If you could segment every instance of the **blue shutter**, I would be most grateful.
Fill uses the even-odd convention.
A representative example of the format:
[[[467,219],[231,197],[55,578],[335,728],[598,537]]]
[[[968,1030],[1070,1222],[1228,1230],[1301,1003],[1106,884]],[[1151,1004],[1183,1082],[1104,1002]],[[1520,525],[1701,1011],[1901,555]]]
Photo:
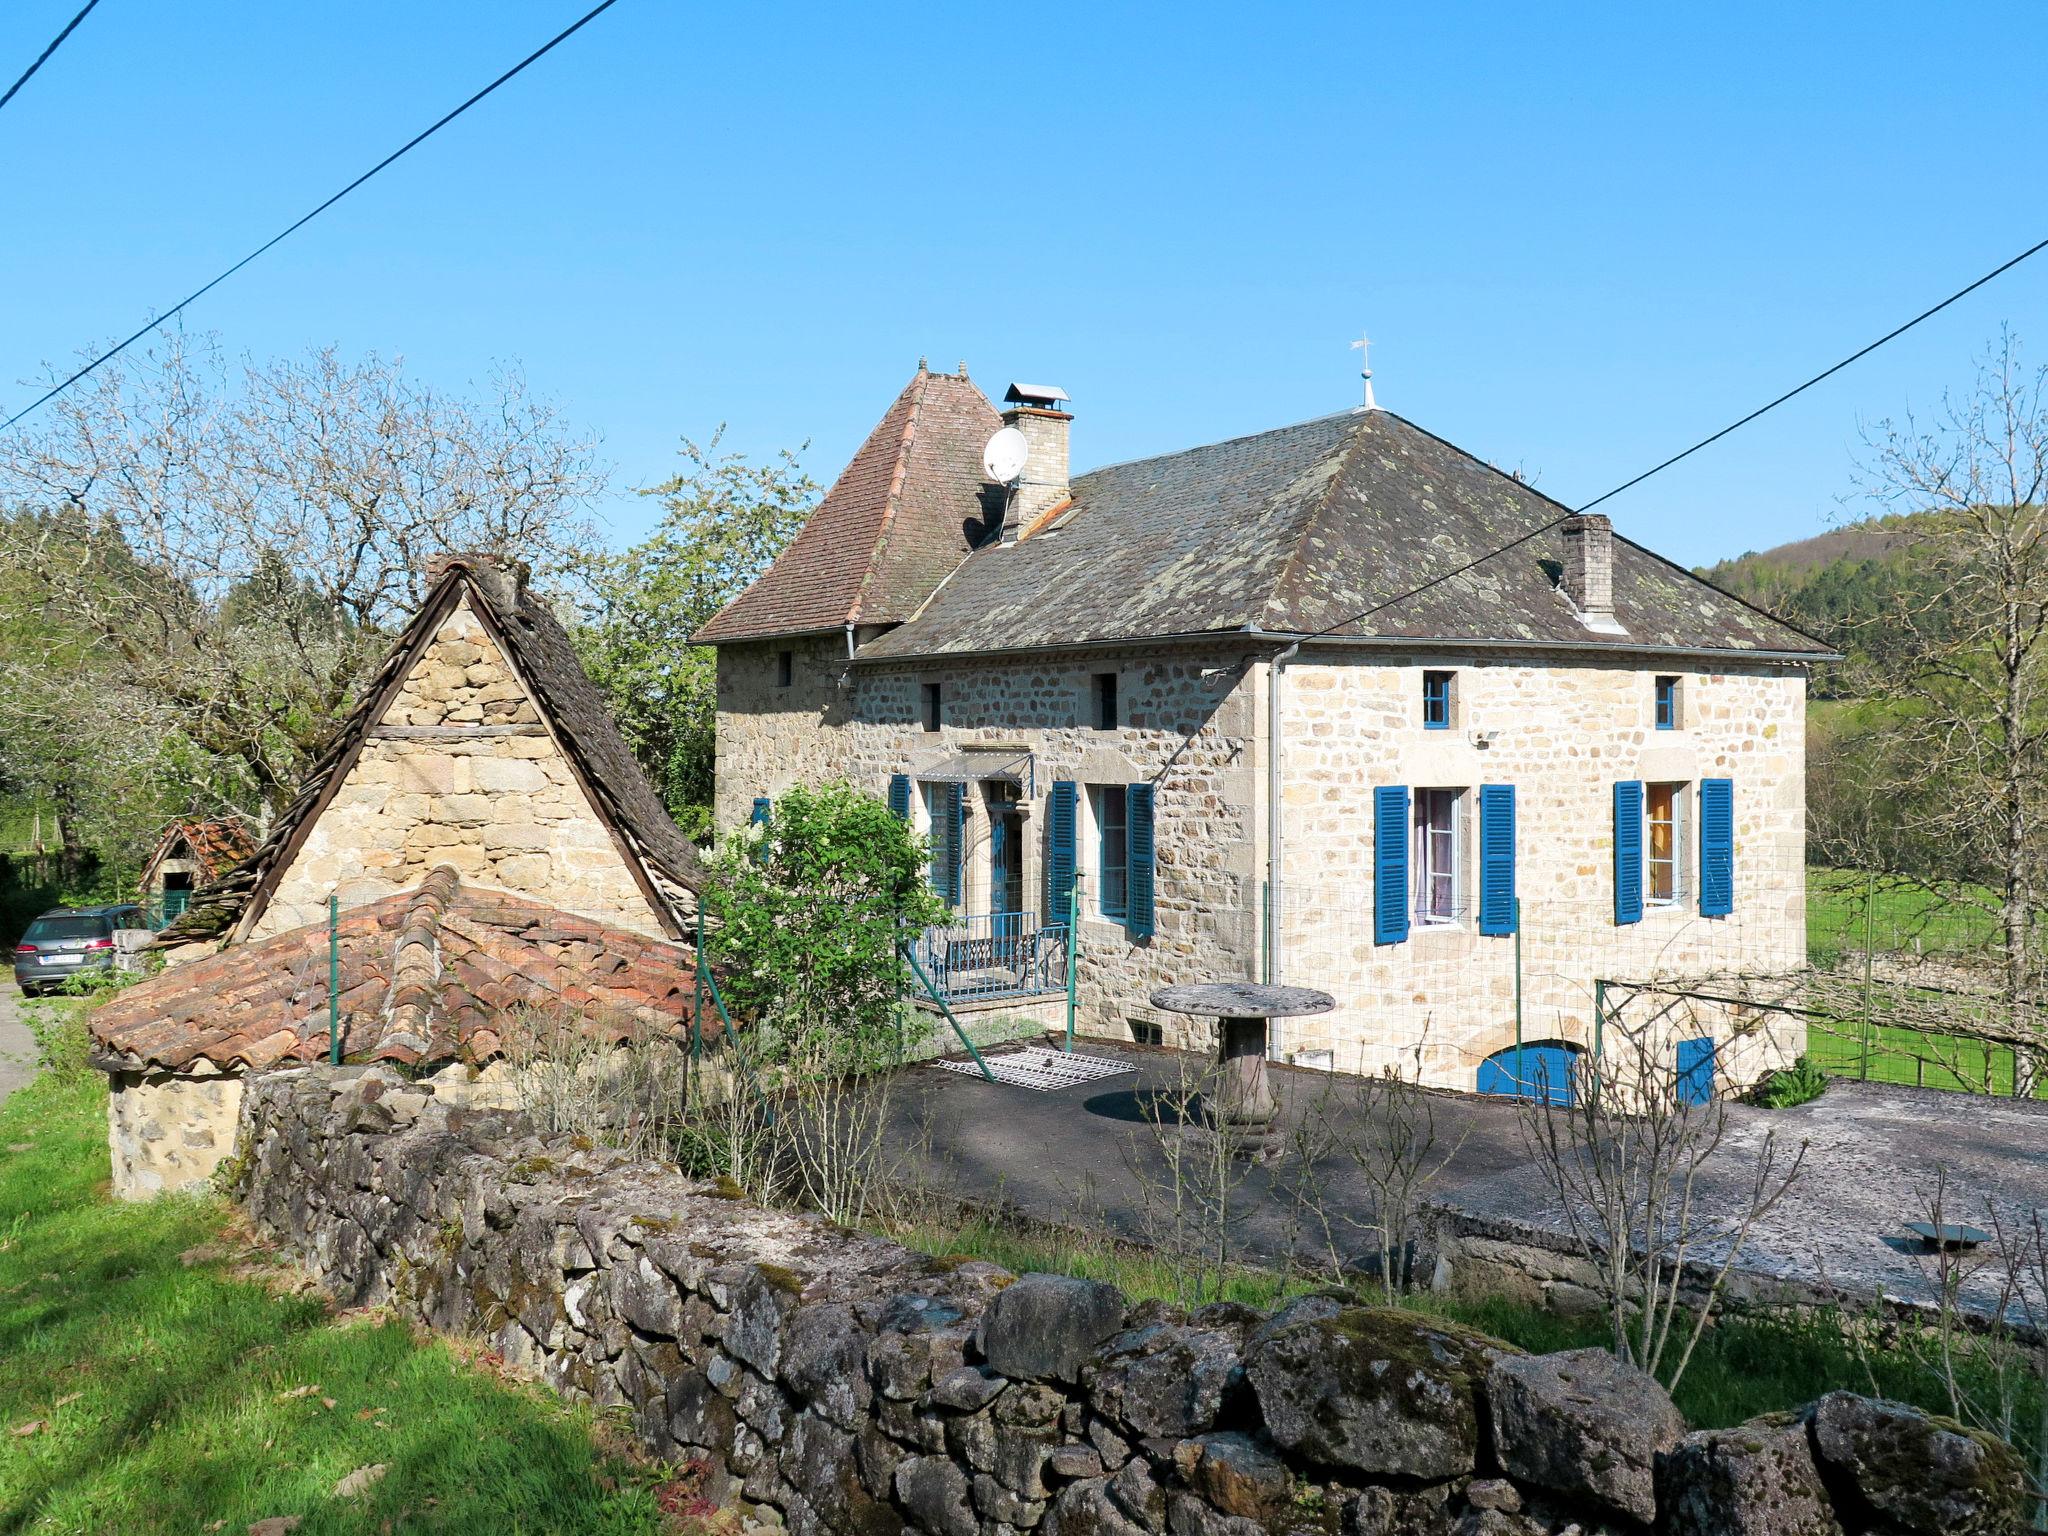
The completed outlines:
[[[1065,924],[1071,916],[1076,854],[1077,784],[1066,781],[1057,781],[1052,784],[1048,800],[1046,872],[1046,921],[1050,924]]]
[[[1713,1099],[1716,1074],[1716,1043],[1710,1036],[1677,1042],[1677,1061],[1676,1100],[1681,1107],[1697,1107],[1709,1103]]]
[[[942,857],[940,895],[950,907],[959,908],[963,898],[963,868],[965,803],[964,786],[957,783],[944,785],[940,803],[940,826],[934,829]]]
[[[899,820],[907,822],[910,814],[911,782],[907,775],[898,773],[890,777],[886,801],[890,810]]]
[[[1643,856],[1644,787],[1641,781],[1619,781],[1614,786],[1614,892],[1615,920],[1617,924],[1632,924],[1642,920],[1644,907],[1643,892],[1644,861]]]
[[[750,824],[766,825],[770,819],[772,804],[771,797],[760,796],[753,799],[749,820]]]
[[[1381,786],[1374,790],[1375,843],[1374,904],[1374,942],[1381,944],[1400,943],[1408,937],[1410,906],[1408,866],[1410,792],[1407,786]]]
[[[1484,935],[1502,936],[1514,934],[1517,925],[1516,902],[1516,805],[1514,785],[1482,785],[1479,792],[1480,827],[1479,836],[1479,930]]]
[[[1155,826],[1154,785],[1145,783],[1128,785],[1126,795],[1127,851],[1126,932],[1133,938],[1149,937],[1155,932]]]
[[[1699,790],[1700,854],[1700,913],[1704,916],[1727,916],[1732,914],[1734,897],[1734,829],[1731,779],[1702,779]]]

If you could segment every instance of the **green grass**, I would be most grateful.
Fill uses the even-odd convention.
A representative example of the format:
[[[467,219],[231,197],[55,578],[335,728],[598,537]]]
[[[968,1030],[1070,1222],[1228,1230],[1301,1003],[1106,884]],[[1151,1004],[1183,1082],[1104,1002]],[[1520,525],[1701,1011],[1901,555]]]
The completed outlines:
[[[297,1536],[351,1532],[656,1533],[665,1529],[655,1486],[662,1474],[604,1454],[593,1415],[463,1364],[450,1349],[378,1316],[332,1315],[321,1300],[238,1274],[227,1260],[182,1264],[180,1254],[219,1240],[224,1208],[200,1199],[117,1206],[106,1198],[105,1089],[97,1076],[45,1076],[0,1107],[0,1532],[235,1533],[263,1517],[303,1515]],[[354,1469],[381,1464],[389,1471],[357,1499],[336,1498],[335,1484]],[[45,1426],[29,1436],[11,1432],[34,1421]]]
[[[1833,1389],[1879,1394],[1946,1414],[1952,1405],[1936,1375],[1898,1345],[1898,1333],[1840,1313],[1787,1311],[1724,1316],[1707,1330],[1674,1396],[1680,1410],[1694,1428],[1726,1428],[1762,1414],[1793,1409]],[[1172,1262],[1148,1250],[1087,1232],[1014,1223],[992,1216],[963,1213],[955,1218],[936,1214],[888,1233],[911,1248],[941,1256],[982,1258],[1010,1269],[1068,1274],[1113,1283],[1133,1299],[1183,1300],[1180,1276]],[[1406,1302],[1415,1311],[1460,1322],[1538,1354],[1610,1343],[1605,1318],[1568,1316],[1503,1296],[1468,1297],[1419,1293]],[[1222,1297],[1265,1309],[1321,1283],[1248,1265],[1230,1272]],[[1993,1395],[1990,1367],[1966,1364],[1960,1373],[1968,1388],[1987,1401]],[[2039,1385],[2029,1377],[2019,1422],[2035,1424]],[[1876,1332],[1885,1342],[1859,1344]]]

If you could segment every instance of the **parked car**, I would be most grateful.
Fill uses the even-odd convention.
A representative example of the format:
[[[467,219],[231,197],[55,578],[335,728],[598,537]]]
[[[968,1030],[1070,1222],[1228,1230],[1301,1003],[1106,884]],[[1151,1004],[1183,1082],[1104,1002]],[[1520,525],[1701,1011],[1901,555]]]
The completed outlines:
[[[23,934],[13,954],[14,978],[25,995],[34,995],[55,989],[84,970],[111,968],[116,958],[114,931],[148,927],[147,917],[140,905],[128,903],[89,907],[56,909],[36,917]]]

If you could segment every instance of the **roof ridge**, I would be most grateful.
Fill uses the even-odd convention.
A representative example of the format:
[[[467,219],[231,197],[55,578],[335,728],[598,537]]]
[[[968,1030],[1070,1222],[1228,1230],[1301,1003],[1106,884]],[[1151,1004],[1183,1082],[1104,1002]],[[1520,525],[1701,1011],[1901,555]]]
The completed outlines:
[[[384,1016],[384,1042],[410,1047],[418,1054],[424,1054],[431,1038],[433,1017],[440,990],[441,964],[439,934],[441,921],[461,889],[459,874],[450,864],[435,865],[409,900],[394,945]]]
[[[895,462],[880,521],[866,558],[865,568],[854,592],[848,622],[857,625],[870,586],[875,578],[901,503],[902,492],[908,477],[911,452],[931,375],[922,362],[909,388],[914,392],[896,448]]]
[[[1356,417],[1372,414],[1394,414],[1380,409],[1355,406],[1250,432],[1243,433],[1153,454],[1146,454],[1093,466],[1071,478],[1076,480],[1113,470],[1126,469],[1142,464],[1170,459],[1292,431],[1345,417]]]
[[[1337,471],[1302,521],[1301,527],[1273,585],[1260,604],[1260,627],[1264,628],[1264,620],[1275,608],[1297,561],[1302,558],[1307,544],[1356,457],[1362,450],[1367,437],[1367,419],[1361,419],[1350,435],[1350,440],[1342,455]]]

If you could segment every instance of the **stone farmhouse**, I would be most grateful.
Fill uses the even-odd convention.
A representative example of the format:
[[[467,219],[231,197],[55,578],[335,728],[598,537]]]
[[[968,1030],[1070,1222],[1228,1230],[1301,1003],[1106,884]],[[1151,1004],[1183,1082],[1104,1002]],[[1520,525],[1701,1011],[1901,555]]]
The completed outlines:
[[[1274,1052],[1307,1064],[1372,1071],[1399,1059],[1439,1086],[1527,1092],[1532,1067],[1599,1044],[1602,979],[1796,971],[1804,962],[1804,693],[1823,646],[1391,412],[1373,407],[1070,476],[1071,409],[1062,390],[1013,384],[1000,412],[968,377],[921,365],[780,559],[696,637],[717,648],[719,820],[764,816],[789,785],[843,778],[884,796],[930,838],[932,882],[958,916],[923,940],[925,963],[953,1003],[1060,1013],[1071,969],[1079,1027],[1102,1038],[1188,1041],[1190,1022],[1156,1014],[1146,1000],[1160,984],[1250,977],[1328,988],[1339,1008],[1280,1030]],[[1688,1070],[1745,1080],[1802,1044],[1725,1009],[1671,1044]],[[992,484],[983,448],[1007,424],[1026,439],[1022,474]]]

